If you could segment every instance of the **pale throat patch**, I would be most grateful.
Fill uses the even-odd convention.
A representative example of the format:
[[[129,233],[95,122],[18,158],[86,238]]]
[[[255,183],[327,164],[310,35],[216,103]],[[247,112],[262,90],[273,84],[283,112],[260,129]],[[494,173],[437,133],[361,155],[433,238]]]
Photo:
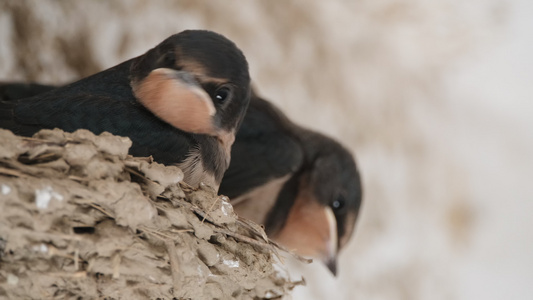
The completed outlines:
[[[215,176],[217,172],[225,172],[229,165],[231,152],[231,146],[235,138],[234,133],[222,135],[222,138],[218,137],[209,137],[215,139],[220,143],[219,147],[215,147],[216,151],[210,153],[214,158],[215,164],[214,169],[214,173],[210,171],[206,170],[202,160],[201,145],[192,148],[185,159],[185,160],[176,165],[184,172],[184,181],[188,184],[194,187],[198,187],[201,182],[210,186],[218,191],[220,183]]]
[[[196,148],[192,150],[184,161],[178,164],[178,167],[183,171],[184,175],[184,182],[194,187],[198,187],[200,184],[202,182],[212,187],[217,191],[220,185],[216,182],[214,174],[211,174],[205,170],[201,157],[200,148]]]

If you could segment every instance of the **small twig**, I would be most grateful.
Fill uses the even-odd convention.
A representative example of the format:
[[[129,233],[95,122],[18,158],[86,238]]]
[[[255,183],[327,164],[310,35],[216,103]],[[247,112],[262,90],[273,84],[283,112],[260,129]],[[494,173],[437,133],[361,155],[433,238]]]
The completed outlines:
[[[203,218],[202,221],[206,220],[210,223],[218,227],[220,226],[216,224],[215,223],[212,219],[208,217],[207,213],[200,209],[200,208],[191,205],[189,208],[191,210],[198,215],[198,216]]]
[[[175,238],[175,237],[168,235],[158,231],[156,231],[147,227],[144,227],[144,226],[139,229],[146,231],[145,232],[153,235],[163,239],[164,240],[174,240]]]
[[[74,254],[74,264],[75,270],[79,271],[79,249],[77,246]]]
[[[32,158],[29,157],[29,160],[34,161],[34,160],[38,160],[55,156],[59,156],[58,153],[50,152],[46,153],[44,153]]]
[[[192,186],[182,181],[181,181],[177,184],[179,184],[180,188],[182,188],[184,191],[191,192],[195,190]]]
[[[194,232],[194,230],[192,229],[171,229],[168,231],[170,231],[174,233],[187,233]]]
[[[272,244],[257,240],[251,238],[225,229],[219,228],[215,228],[214,231],[228,235],[245,242],[251,244],[262,247],[264,247],[268,248],[272,250]]]
[[[145,180],[148,180],[148,178],[143,174],[131,167],[127,166],[125,168],[126,171],[131,173]]]
[[[91,202],[88,203],[88,204],[95,209],[101,212],[107,216],[113,219],[115,219],[115,218],[112,214],[108,212],[99,205],[95,203]]]
[[[16,230],[17,234],[20,233],[26,235],[24,236],[39,237],[45,237],[48,239],[59,238],[67,240],[81,241],[83,239],[81,236],[75,235],[70,235],[53,233],[39,232],[35,232],[37,231],[21,228],[17,228]]]
[[[241,217],[237,217],[236,223],[240,225],[242,227],[247,229],[253,233],[261,237],[266,242],[270,241],[264,230],[261,226],[247,219]]]
[[[120,269],[121,257],[120,252],[118,252],[113,255],[112,260],[113,271],[112,278],[114,279],[118,279],[120,276]]]
[[[28,176],[19,171],[11,169],[0,167],[0,173],[5,175],[9,175],[17,177],[24,177]]]
[[[206,218],[206,217],[209,213],[210,212],[211,212],[217,202],[219,198],[217,197],[213,203],[205,214],[201,222],[203,224]]]
[[[169,201],[171,200],[167,197],[166,196],[158,195],[157,198],[158,199]]]
[[[167,251],[169,258],[172,277],[173,283],[173,287],[175,291],[178,291],[180,288],[181,279],[181,275],[179,271],[179,258],[177,255],[176,247],[175,246],[174,241],[168,240],[165,243]]]
[[[53,142],[52,142],[45,139],[29,137],[22,137],[22,140],[27,141],[31,141],[40,142],[48,144],[58,144]]]
[[[51,272],[46,274],[48,275],[58,277],[62,277],[79,278],[83,278],[87,277],[87,272],[85,271],[80,271],[78,272],[71,273],[63,272]]]
[[[88,182],[89,180],[90,179],[79,177],[80,176],[70,175],[69,174],[68,179],[69,179],[79,182]]]

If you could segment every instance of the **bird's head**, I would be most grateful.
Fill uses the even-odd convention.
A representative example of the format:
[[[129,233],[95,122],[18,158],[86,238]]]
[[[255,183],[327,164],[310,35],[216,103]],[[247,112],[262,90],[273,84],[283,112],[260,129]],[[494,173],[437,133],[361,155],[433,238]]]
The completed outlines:
[[[345,246],[352,235],[362,199],[361,183],[354,159],[350,152],[336,142],[322,135],[317,135],[307,145],[312,149],[306,149],[314,154],[314,159],[310,165],[304,169],[300,175],[295,200],[284,225],[278,234],[276,239],[291,249],[295,249],[299,254],[320,259],[335,275],[337,270],[337,257],[340,250]]]
[[[132,62],[130,72],[131,85],[136,98],[150,111],[164,121],[183,131],[198,134],[205,134],[228,140],[230,146],[234,139],[234,135],[242,120],[250,100],[250,79],[247,62],[243,54],[232,41],[219,34],[204,30],[187,30],[170,37],[143,55],[138,57]]]

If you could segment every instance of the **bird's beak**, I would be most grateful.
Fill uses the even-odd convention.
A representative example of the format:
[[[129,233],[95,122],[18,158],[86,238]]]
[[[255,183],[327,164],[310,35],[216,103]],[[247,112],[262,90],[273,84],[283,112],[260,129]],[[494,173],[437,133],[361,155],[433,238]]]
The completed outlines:
[[[136,97],[145,107],[162,120],[171,125],[183,131],[199,134],[217,135],[218,131],[214,121],[216,110],[210,97],[200,86],[191,73],[167,68],[159,68],[152,71],[144,78],[131,84]]]
[[[312,195],[308,192],[300,192],[290,212],[285,225],[273,238],[283,245],[301,255],[314,257],[322,261],[335,276],[337,272],[337,252],[338,248],[337,229],[336,219],[331,208],[318,203]]]

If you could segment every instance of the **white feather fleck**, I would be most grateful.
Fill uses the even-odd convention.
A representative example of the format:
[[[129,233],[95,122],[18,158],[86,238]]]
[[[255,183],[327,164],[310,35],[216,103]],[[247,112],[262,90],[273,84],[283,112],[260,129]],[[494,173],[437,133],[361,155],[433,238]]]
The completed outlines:
[[[3,195],[8,195],[11,191],[11,187],[5,184],[3,184],[0,186],[0,190]]]
[[[17,285],[19,280],[20,279],[16,276],[12,274],[8,274],[7,279],[7,283],[10,285]]]
[[[46,209],[48,206],[51,200],[54,198],[59,201],[63,201],[63,196],[54,191],[50,186],[45,187],[45,188],[38,190],[35,191],[35,200],[37,208],[42,209]]]
[[[224,258],[223,263],[224,264],[231,268],[238,268],[239,266],[239,261],[235,260],[225,260]]]

